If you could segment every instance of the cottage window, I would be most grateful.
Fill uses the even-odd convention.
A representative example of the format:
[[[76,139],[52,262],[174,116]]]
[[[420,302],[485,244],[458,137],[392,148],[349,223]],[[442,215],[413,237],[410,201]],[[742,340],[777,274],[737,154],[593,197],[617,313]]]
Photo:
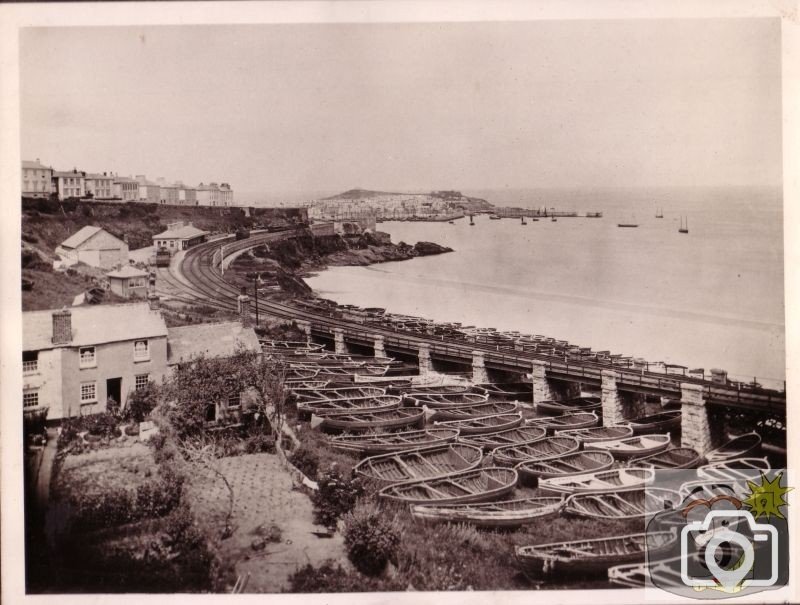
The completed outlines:
[[[28,391],[23,391],[23,408],[28,408],[37,407],[39,404],[39,394],[37,390],[32,390]]]
[[[32,374],[38,371],[38,351],[23,351],[23,375]]]
[[[147,340],[139,340],[134,342],[134,361],[145,361],[150,359],[149,344]]]
[[[80,399],[81,403],[92,403],[97,401],[97,395],[96,382],[95,381],[91,382],[87,382],[81,383],[80,388]]]
[[[206,422],[216,422],[217,418],[217,408],[216,404],[210,403],[212,404],[207,404],[206,409],[205,418]]]
[[[79,349],[80,363],[80,368],[87,368],[96,367],[97,363],[96,358],[96,351],[95,347],[83,347]]]
[[[135,390],[139,391],[144,389],[147,387],[149,380],[149,374],[141,374],[135,376]]]

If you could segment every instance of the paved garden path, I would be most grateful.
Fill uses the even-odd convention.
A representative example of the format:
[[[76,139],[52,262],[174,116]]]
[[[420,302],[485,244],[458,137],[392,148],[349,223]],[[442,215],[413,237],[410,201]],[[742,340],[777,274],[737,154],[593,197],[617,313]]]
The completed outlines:
[[[220,459],[216,463],[234,489],[233,535],[222,542],[224,556],[235,565],[237,574],[250,576],[245,592],[279,592],[289,587],[288,578],[295,571],[308,563],[316,566],[328,559],[336,559],[345,567],[347,563],[341,535],[337,533],[329,538],[317,537],[313,532],[325,532],[325,528],[315,524],[313,520],[313,508],[309,498],[304,493],[294,490],[292,480],[274,454],[251,454]],[[203,473],[207,475],[202,483],[193,486],[199,514],[211,514],[220,522],[228,495],[223,482],[209,473]],[[272,524],[280,528],[280,542],[268,541],[262,550],[254,550],[252,544],[266,534]]]

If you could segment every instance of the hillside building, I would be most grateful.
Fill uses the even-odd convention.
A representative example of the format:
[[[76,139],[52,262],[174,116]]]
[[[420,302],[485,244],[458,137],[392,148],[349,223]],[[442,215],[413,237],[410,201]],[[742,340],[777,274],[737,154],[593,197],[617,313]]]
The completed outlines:
[[[54,251],[65,260],[75,262],[82,262],[88,265],[105,269],[110,269],[120,265],[127,265],[129,248],[127,243],[99,227],[91,226],[86,226],[62,242]]]
[[[54,192],[53,183],[53,168],[42,165],[38,157],[35,161],[22,161],[21,172],[21,191],[23,197],[40,197],[44,198],[48,197]]]

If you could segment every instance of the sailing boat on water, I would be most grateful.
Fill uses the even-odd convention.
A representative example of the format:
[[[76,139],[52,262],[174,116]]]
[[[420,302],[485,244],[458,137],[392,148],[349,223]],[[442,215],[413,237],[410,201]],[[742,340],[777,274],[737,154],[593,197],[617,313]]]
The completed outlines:
[[[638,227],[638,223],[636,222],[635,217],[632,216],[631,220],[628,222],[622,222],[618,223],[618,227],[623,228],[634,228]]]
[[[469,225],[472,226],[476,225],[475,224],[473,220],[473,215],[471,214],[468,216],[470,217],[470,221]]]
[[[664,217],[663,213],[663,209],[659,208],[656,213],[655,218],[660,219],[661,219]]]
[[[521,224],[523,225],[527,225],[524,214],[521,218]]]
[[[679,229],[679,233],[683,233],[687,234],[689,233],[688,226],[688,217],[686,217],[685,225],[684,222],[684,217],[681,217],[681,225]]]
[[[555,215],[555,209],[553,208],[551,208],[551,222],[556,222],[557,220],[556,216]]]

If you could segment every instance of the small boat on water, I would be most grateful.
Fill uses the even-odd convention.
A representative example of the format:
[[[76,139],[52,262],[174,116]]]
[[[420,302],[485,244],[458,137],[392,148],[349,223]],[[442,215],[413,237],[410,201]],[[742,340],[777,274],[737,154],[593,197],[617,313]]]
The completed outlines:
[[[577,413],[567,414],[560,416],[537,418],[531,419],[526,421],[526,426],[538,426],[544,428],[549,432],[564,429],[577,429],[593,427],[600,423],[600,419],[595,412],[579,412]]]
[[[520,526],[549,517],[558,515],[564,500],[560,497],[535,497],[510,500],[470,504],[442,505],[415,505],[411,507],[411,514],[415,519],[433,522],[461,523],[484,528],[511,528]]]
[[[571,437],[554,436],[541,438],[531,442],[502,446],[492,450],[492,458],[495,465],[502,466],[514,466],[523,461],[540,461],[558,457],[578,451],[580,445],[578,441]]]
[[[495,214],[493,214],[489,216],[490,220],[500,220],[501,218],[501,217]]]
[[[376,455],[444,444],[454,442],[458,436],[458,429],[430,428],[429,429],[395,432],[387,432],[337,435],[328,437],[328,443],[333,449],[361,454]]]
[[[655,470],[647,468],[619,468],[576,475],[552,477],[539,480],[538,488],[558,493],[568,494],[592,491],[617,491],[621,489],[640,487],[645,486],[652,481],[655,476]]]
[[[401,408],[374,411],[364,410],[330,413],[322,417],[312,416],[312,427],[316,417],[322,430],[327,432],[340,431],[356,432],[382,429],[386,430],[397,429],[416,425],[420,427],[424,424],[424,410],[411,408]]]
[[[739,481],[743,479],[751,478],[762,473],[766,474],[771,470],[771,466],[767,458],[738,458],[730,460],[725,460],[701,466],[698,469],[698,476],[703,479],[725,481]]]
[[[487,451],[506,445],[517,444],[536,440],[546,436],[546,429],[539,427],[533,427],[522,426],[513,428],[482,434],[459,437],[459,442],[461,442],[481,447]]]
[[[542,478],[558,477],[596,472],[611,468],[614,463],[614,458],[610,453],[599,451],[579,451],[550,459],[538,461],[522,461],[515,467],[519,474],[521,483],[532,484]]]
[[[597,449],[610,452],[615,458],[622,459],[637,457],[647,456],[661,452],[667,449],[671,442],[670,434],[662,435],[644,435],[634,436],[623,439],[595,442],[586,445],[586,449]]]
[[[642,417],[637,419],[627,419],[626,422],[630,424],[633,430],[633,435],[650,434],[664,432],[671,432],[679,430],[681,426],[681,414],[680,410],[673,410]]]
[[[751,457],[760,450],[761,442],[761,438],[758,433],[752,432],[734,438],[721,446],[705,454],[706,461],[711,464],[736,458],[740,458]]]
[[[442,408],[434,408],[430,417],[433,420],[455,420],[501,414],[513,413],[519,411],[519,404],[514,402],[499,401],[501,402],[490,402],[474,404],[467,404]]]
[[[521,224],[523,225],[527,225],[527,223],[524,216],[521,219]]]
[[[564,573],[579,573],[583,575],[606,574],[610,567],[627,563],[644,562],[646,554],[650,556],[658,552],[664,552],[674,544],[678,538],[677,533],[666,531],[624,535],[620,536],[516,547],[515,553],[518,563],[525,574],[532,577],[547,575],[557,576]]]
[[[632,436],[633,432],[630,425],[616,425],[607,427],[594,427],[582,429],[567,429],[554,431],[556,435],[566,435],[571,436],[577,439],[583,444],[589,444],[594,442],[620,439]]]
[[[522,414],[518,412],[509,414],[500,414],[474,418],[452,421],[434,422],[434,426],[445,428],[450,428],[459,429],[459,436],[474,435],[479,435],[517,427],[522,424],[523,420]],[[420,408],[420,413],[425,413]]]
[[[621,228],[636,228],[639,226],[638,223],[632,222],[628,222],[624,223],[618,223],[618,227]]]
[[[659,219],[663,219],[664,217],[663,213],[663,209],[659,208],[656,212],[655,218]]]
[[[462,406],[466,404],[477,404],[486,403],[489,398],[489,394],[484,394],[468,392],[460,393],[426,393],[412,392],[404,395],[403,399],[404,405],[420,407],[425,406],[432,409],[437,408],[455,407]]]
[[[457,504],[489,501],[499,499],[513,491],[518,479],[515,469],[489,467],[463,471],[439,478],[393,484],[382,489],[379,493],[380,497],[407,504]]]
[[[699,466],[705,461],[696,449],[685,447],[667,449],[661,452],[641,457],[635,457],[630,460],[630,464],[636,466],[650,466],[656,469],[678,469],[695,468]]]
[[[601,409],[601,402],[600,397],[592,396],[586,397],[576,397],[560,401],[547,400],[536,403],[536,412],[544,414],[562,415],[564,414],[577,411],[591,411]]]
[[[510,383],[482,383],[476,384],[473,388],[475,392],[486,393],[493,399],[504,399],[515,400],[525,402],[532,402],[533,396],[533,387],[532,383],[520,382],[512,382]]]
[[[303,402],[297,405],[298,418],[307,420],[311,415],[322,416],[344,412],[373,411],[388,410],[400,408],[401,400],[400,396],[382,395],[379,396],[343,398],[331,400],[318,400]]]
[[[460,443],[451,443],[444,445],[390,453],[364,459],[354,468],[354,472],[365,479],[392,483],[433,478],[475,468],[480,465],[483,455],[480,448]]]
[[[688,234],[689,230],[688,229],[688,218],[687,216],[684,224],[684,217],[681,217],[681,224],[679,228],[678,232],[684,234]]]
[[[612,492],[588,492],[572,495],[567,498],[563,511],[578,516],[596,519],[615,520],[622,520],[644,518],[672,509],[680,505],[680,497],[677,491],[663,488],[650,487],[621,490]]]

